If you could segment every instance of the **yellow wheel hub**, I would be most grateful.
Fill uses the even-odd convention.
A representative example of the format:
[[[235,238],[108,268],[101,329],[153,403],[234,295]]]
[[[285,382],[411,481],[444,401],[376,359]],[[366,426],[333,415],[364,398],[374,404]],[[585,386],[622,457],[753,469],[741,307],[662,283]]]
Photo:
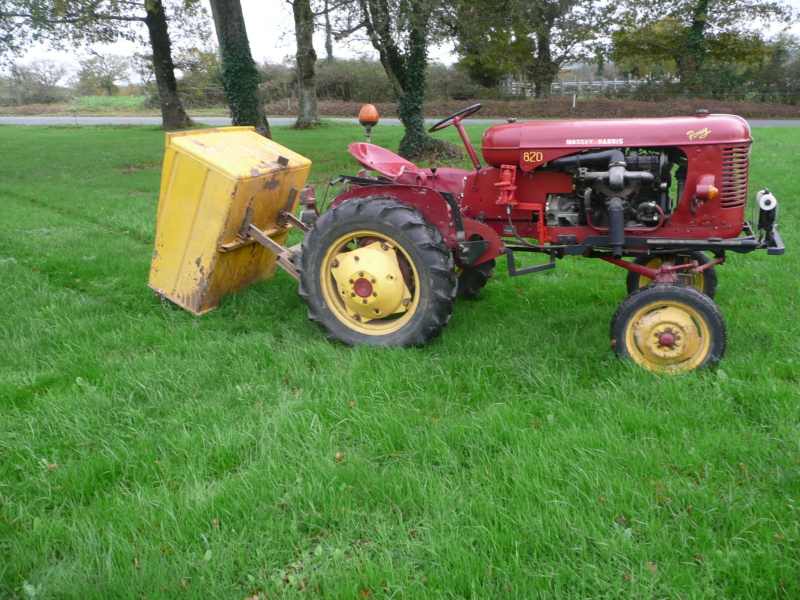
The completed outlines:
[[[383,335],[399,329],[410,317],[416,308],[414,296],[406,283],[407,276],[413,282],[417,281],[417,272],[413,263],[402,247],[389,237],[370,231],[359,231],[343,236],[330,246],[322,262],[321,269],[322,291],[327,304],[339,320],[355,330],[374,335]],[[405,264],[405,275],[400,263],[401,259]]]
[[[641,365],[653,371],[668,372],[689,371],[700,365],[708,354],[711,342],[709,332],[705,330],[703,318],[691,307],[676,301],[663,301],[646,306],[638,311],[629,322],[625,333],[627,346],[633,359]]]

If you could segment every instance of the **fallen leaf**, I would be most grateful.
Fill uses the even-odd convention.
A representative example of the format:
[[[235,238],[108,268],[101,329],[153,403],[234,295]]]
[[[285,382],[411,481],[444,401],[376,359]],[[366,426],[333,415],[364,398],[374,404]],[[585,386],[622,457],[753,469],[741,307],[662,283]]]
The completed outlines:
[[[633,576],[630,574],[622,574],[622,579],[626,581],[631,582],[633,581]]]
[[[185,579],[181,579],[180,581],[182,586],[188,591],[190,590],[190,588]]]
[[[786,542],[787,541],[785,536],[775,533],[773,537],[778,541],[782,542]]]
[[[649,561],[645,563],[645,566],[650,572],[653,576],[657,575],[658,569],[656,565],[652,562],[649,562]]]
[[[137,557],[134,557],[133,560],[135,568],[139,569],[140,567],[139,562]]]

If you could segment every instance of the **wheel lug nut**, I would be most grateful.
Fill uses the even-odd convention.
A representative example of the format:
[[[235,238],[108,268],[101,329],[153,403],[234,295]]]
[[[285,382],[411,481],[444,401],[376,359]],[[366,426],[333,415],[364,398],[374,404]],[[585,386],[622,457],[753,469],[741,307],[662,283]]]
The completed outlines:
[[[335,268],[336,268],[339,266],[339,262],[338,259],[334,259],[332,263],[332,267]]]
[[[363,304],[367,304],[368,300],[366,299],[365,298],[362,302]]]
[[[349,282],[350,284],[354,284],[354,280],[352,279],[350,279]]]
[[[356,261],[356,262],[360,260],[359,256],[355,255],[357,256],[354,256],[354,261]]]
[[[378,295],[377,292],[373,292],[372,296],[375,297],[379,296]]]

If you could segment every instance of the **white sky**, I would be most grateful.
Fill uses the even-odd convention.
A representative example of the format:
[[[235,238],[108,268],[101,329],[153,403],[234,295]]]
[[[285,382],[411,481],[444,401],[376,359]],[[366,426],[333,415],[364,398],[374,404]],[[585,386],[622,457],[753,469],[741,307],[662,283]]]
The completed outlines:
[[[291,7],[285,0],[241,0],[242,6],[253,58],[259,63],[266,61],[278,63],[294,54],[295,48]],[[367,42],[334,43],[334,54],[338,57],[354,57],[366,54],[376,58],[376,54]],[[31,51],[23,58],[23,62],[33,58],[49,58],[77,66],[74,52],[57,52],[40,47]],[[94,47],[97,52],[126,55],[131,53],[135,47],[126,41],[111,45]],[[451,65],[455,60],[451,45],[447,47],[430,49],[430,59]],[[315,48],[319,58],[324,56],[324,36],[319,32],[315,37]],[[800,0],[782,0],[786,4],[792,5],[800,15]],[[800,36],[800,23],[796,23],[789,31]]]
[[[290,5],[284,0],[241,0],[244,17],[253,58],[258,63],[265,62],[280,63],[294,55],[296,48],[295,43],[293,18]],[[343,58],[356,57],[366,55],[377,59],[377,55],[368,42],[354,40],[349,42],[334,42],[334,55]],[[32,59],[47,58],[77,66],[75,52],[56,51],[40,46],[31,50],[22,58],[22,62]],[[136,49],[136,45],[128,42],[119,42],[114,44],[93,46],[94,50],[101,53],[128,55]],[[432,60],[451,64],[457,59],[452,55],[451,48],[432,48],[429,53]],[[318,57],[322,58],[325,54],[323,32],[318,32],[315,36],[314,44]],[[210,18],[211,13],[207,0],[202,0],[207,9]]]

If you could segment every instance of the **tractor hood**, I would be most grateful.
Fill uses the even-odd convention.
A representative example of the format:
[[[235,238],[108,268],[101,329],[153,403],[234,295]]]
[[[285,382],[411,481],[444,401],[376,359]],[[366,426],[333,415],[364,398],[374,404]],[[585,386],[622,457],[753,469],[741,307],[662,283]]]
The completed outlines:
[[[695,117],[685,117],[638,119],[531,121],[508,123],[493,126],[485,132],[482,141],[482,155],[488,164],[499,167],[504,164],[519,165],[526,171],[558,157],[586,150],[607,147],[631,147],[646,148],[670,146],[681,147],[712,144],[737,145],[748,144],[752,141],[749,126],[741,117],[729,115],[710,115],[700,114]]]

